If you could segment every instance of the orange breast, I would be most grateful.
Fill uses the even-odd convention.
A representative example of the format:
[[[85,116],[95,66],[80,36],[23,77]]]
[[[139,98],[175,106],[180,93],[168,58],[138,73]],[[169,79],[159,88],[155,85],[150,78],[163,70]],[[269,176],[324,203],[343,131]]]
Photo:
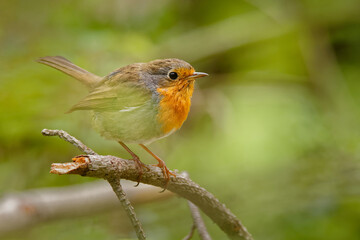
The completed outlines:
[[[157,91],[162,97],[160,101],[160,107],[158,116],[158,120],[162,125],[163,132],[166,134],[173,130],[176,130],[180,128],[187,117],[190,109],[191,103],[191,97],[193,93],[194,87],[194,82],[181,81],[174,86],[169,87],[165,88],[158,88]]]

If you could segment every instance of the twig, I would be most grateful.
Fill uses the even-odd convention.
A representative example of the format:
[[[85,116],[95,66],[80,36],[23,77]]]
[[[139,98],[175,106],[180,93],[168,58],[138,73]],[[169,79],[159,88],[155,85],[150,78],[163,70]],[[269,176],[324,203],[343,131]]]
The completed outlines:
[[[110,185],[102,180],[94,182],[63,187],[56,187],[30,190],[17,193],[10,193],[4,194],[0,200],[0,238],[5,235],[12,232],[21,230],[28,227],[53,220],[66,219],[77,217],[92,215],[102,212],[113,210],[119,207],[119,201],[116,197]],[[133,187],[133,182],[123,180],[122,185],[129,199],[134,205],[155,201],[163,200],[173,195],[170,191],[166,191],[162,194],[158,194],[159,191],[157,187],[143,184],[136,188]]]
[[[119,200],[131,221],[134,228],[137,236],[139,240],[145,240],[146,238],[140,222],[137,218],[134,209],[122,188],[120,183],[120,179],[110,175],[107,177],[102,177],[108,181]],[[72,144],[88,155],[98,155],[97,153],[77,139],[66,132],[62,130],[55,130],[43,129],[41,133],[45,136],[58,136],[62,139]],[[65,163],[61,169],[62,173],[70,172],[74,174],[78,174],[82,175],[82,173],[87,170],[83,167],[77,168],[77,165],[72,163],[67,164]],[[79,157],[77,158],[82,160],[85,158]]]
[[[113,190],[116,194],[119,200],[126,212],[131,221],[133,226],[134,226],[136,234],[139,240],[145,240],[146,238],[144,231],[140,222],[137,217],[134,209],[121,186],[119,178],[109,178],[107,179],[111,186]]]
[[[197,206],[192,203],[193,202],[188,201],[189,208],[190,208],[193,220],[196,227],[200,236],[200,239],[205,240],[211,240],[211,238],[208,232],[207,231],[205,224],[200,214],[200,212]]]
[[[72,144],[78,148],[80,150],[86,154],[91,155],[97,155],[97,153],[77,139],[66,132],[62,130],[55,130],[43,129],[41,133],[45,136],[58,136],[62,139]]]
[[[193,224],[190,231],[188,235],[183,238],[183,240],[190,240],[192,237],[195,231],[196,227],[194,223]]]
[[[211,240],[211,238],[206,228],[206,226],[202,218],[199,210],[198,207],[191,202],[189,201],[187,201],[190,209],[194,224],[195,228],[199,229],[198,230],[199,235],[202,240]],[[189,174],[186,172],[183,173],[185,177],[189,178]]]
[[[181,174],[177,174],[177,177],[171,176],[167,189],[189,200],[196,205],[207,215],[227,234],[229,238],[234,239],[251,240],[253,239],[251,235],[234,214],[231,213],[229,209],[210,193]],[[86,156],[81,156],[73,159],[73,163],[58,163],[52,164],[50,173],[61,174],[77,174],[85,176],[108,179],[110,176],[114,178],[130,180],[134,182],[138,180],[138,169],[133,161],[120,158],[113,156],[90,155]],[[144,172],[141,179],[142,183],[163,187],[165,180],[161,171],[159,168],[153,166],[149,166],[149,170]],[[68,164],[73,164],[72,168],[69,169]]]

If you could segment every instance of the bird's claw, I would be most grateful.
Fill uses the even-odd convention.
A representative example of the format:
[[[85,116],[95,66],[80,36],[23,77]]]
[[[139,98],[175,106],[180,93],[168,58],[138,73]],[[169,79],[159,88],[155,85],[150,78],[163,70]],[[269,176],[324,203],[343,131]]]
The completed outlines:
[[[135,161],[136,169],[137,167],[138,171],[139,174],[137,178],[137,184],[134,186],[137,187],[139,185],[143,174],[143,168],[147,169],[145,170],[150,170],[148,166],[142,162],[140,160],[138,157],[135,157],[131,160]]]
[[[166,181],[163,189],[160,193],[165,191],[167,188],[168,184],[170,180],[170,175],[174,176],[175,178],[176,176],[176,174],[172,173],[167,167],[164,161],[160,160],[158,164],[152,165],[158,167],[161,169],[164,176],[165,180]]]

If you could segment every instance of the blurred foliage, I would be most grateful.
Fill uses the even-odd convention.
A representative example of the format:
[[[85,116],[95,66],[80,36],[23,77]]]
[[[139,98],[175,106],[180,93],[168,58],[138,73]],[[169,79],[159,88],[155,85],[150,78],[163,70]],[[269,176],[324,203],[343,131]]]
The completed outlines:
[[[256,239],[360,239],[360,193],[359,188],[360,122],[360,4],[359,0],[327,1],[293,0],[199,1],[131,0],[85,1],[6,0],[0,2],[0,194],[34,188],[68,185],[92,180],[76,176],[55,176],[48,173],[50,163],[64,161],[79,153],[73,146],[58,139],[41,137],[40,131],[44,128],[56,128],[65,130],[82,140],[99,153],[128,156],[116,143],[102,139],[91,129],[90,116],[87,112],[63,113],[86,94],[86,90],[77,82],[54,70],[33,62],[36,58],[49,55],[62,55],[79,65],[97,74],[104,75],[116,68],[134,62],[166,57],[176,57],[189,61],[197,70],[207,72],[212,76],[198,82],[191,112],[181,131],[152,145],[152,149],[165,159],[170,168],[188,171],[193,179],[213,193],[239,217]],[[63,220],[42,225],[10,235],[6,239],[125,239],[134,236],[131,226],[117,225],[117,219],[122,216],[121,210],[89,218]],[[192,222],[184,199],[175,198],[170,201],[143,205],[136,208],[149,239],[181,239],[189,232]],[[225,239],[224,234],[206,217],[207,227],[214,239]],[[155,162],[136,146],[131,146],[148,163]]]

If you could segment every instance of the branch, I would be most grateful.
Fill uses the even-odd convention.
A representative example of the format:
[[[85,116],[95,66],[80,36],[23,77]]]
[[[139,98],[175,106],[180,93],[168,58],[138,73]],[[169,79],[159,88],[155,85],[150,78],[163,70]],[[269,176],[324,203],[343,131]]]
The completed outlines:
[[[85,153],[89,155],[97,155],[97,153],[77,139],[72,136],[66,132],[62,130],[55,130],[43,129],[41,133],[45,136],[58,136],[62,139],[74,145],[75,146],[80,150]]]
[[[193,202],[188,201],[189,209],[190,207],[191,212],[195,227],[196,227],[200,236],[200,239],[205,240],[211,240],[211,238],[208,232],[207,231],[205,224],[203,221],[203,219],[201,217],[200,212],[197,206],[192,203]]]
[[[187,201],[191,212],[192,217],[194,222],[190,232],[185,238],[191,239],[192,235],[196,228],[198,229],[198,231],[199,235],[202,240],[211,240],[211,238],[206,228],[206,227],[205,223],[204,223],[199,210],[198,207],[191,202],[189,201]],[[186,172],[182,173],[188,178],[189,178],[189,174]]]
[[[176,177],[171,176],[167,189],[187,199],[196,205],[218,225],[231,239],[252,240],[252,236],[242,224],[230,210],[210,193],[186,177],[178,173]],[[53,163],[51,169],[50,173],[61,174],[77,174],[85,176],[108,179],[110,177],[120,179],[125,179],[137,182],[138,178],[138,171],[133,160],[128,160],[109,155],[105,156],[99,155],[89,155],[73,158],[73,163]],[[153,166],[149,166],[149,170],[144,172],[141,179],[142,183],[148,184],[160,187],[162,188],[165,182],[163,175],[160,169]]]
[[[122,188],[120,183],[120,179],[112,176],[108,176],[110,177],[104,178],[108,181],[130,219],[139,240],[145,240],[146,238],[140,222],[137,217],[134,209]],[[91,155],[98,155],[97,153],[88,147],[80,141],[72,136],[66,132],[62,130],[53,130],[43,129],[41,133],[45,136],[58,136],[66,141],[71,143],[85,153]],[[67,170],[73,170],[77,173],[77,166],[73,164],[65,164]],[[83,169],[79,169],[80,173],[81,173]],[[82,159],[81,157],[78,159]]]
[[[94,182],[72,186],[47,188],[43,189],[30,190],[18,193],[12,193],[4,195],[0,200],[0,237],[8,233],[53,220],[66,219],[76,217],[86,216],[106,211],[114,210],[119,206],[119,202],[108,183],[103,180]],[[132,182],[128,181],[122,183],[125,191],[130,200],[134,204],[138,204],[165,199],[172,195],[168,190],[162,194],[158,194],[158,188],[148,185],[144,185],[134,188]]]
[[[188,235],[183,238],[182,240],[190,240],[192,237],[196,229],[196,227],[194,223],[193,224],[190,231]]]
[[[138,239],[142,240],[146,239],[144,231],[140,222],[137,217],[134,209],[121,186],[119,178],[109,178],[107,179],[111,186],[113,190],[116,194],[118,198],[126,212],[131,221],[133,226],[134,226]]]

